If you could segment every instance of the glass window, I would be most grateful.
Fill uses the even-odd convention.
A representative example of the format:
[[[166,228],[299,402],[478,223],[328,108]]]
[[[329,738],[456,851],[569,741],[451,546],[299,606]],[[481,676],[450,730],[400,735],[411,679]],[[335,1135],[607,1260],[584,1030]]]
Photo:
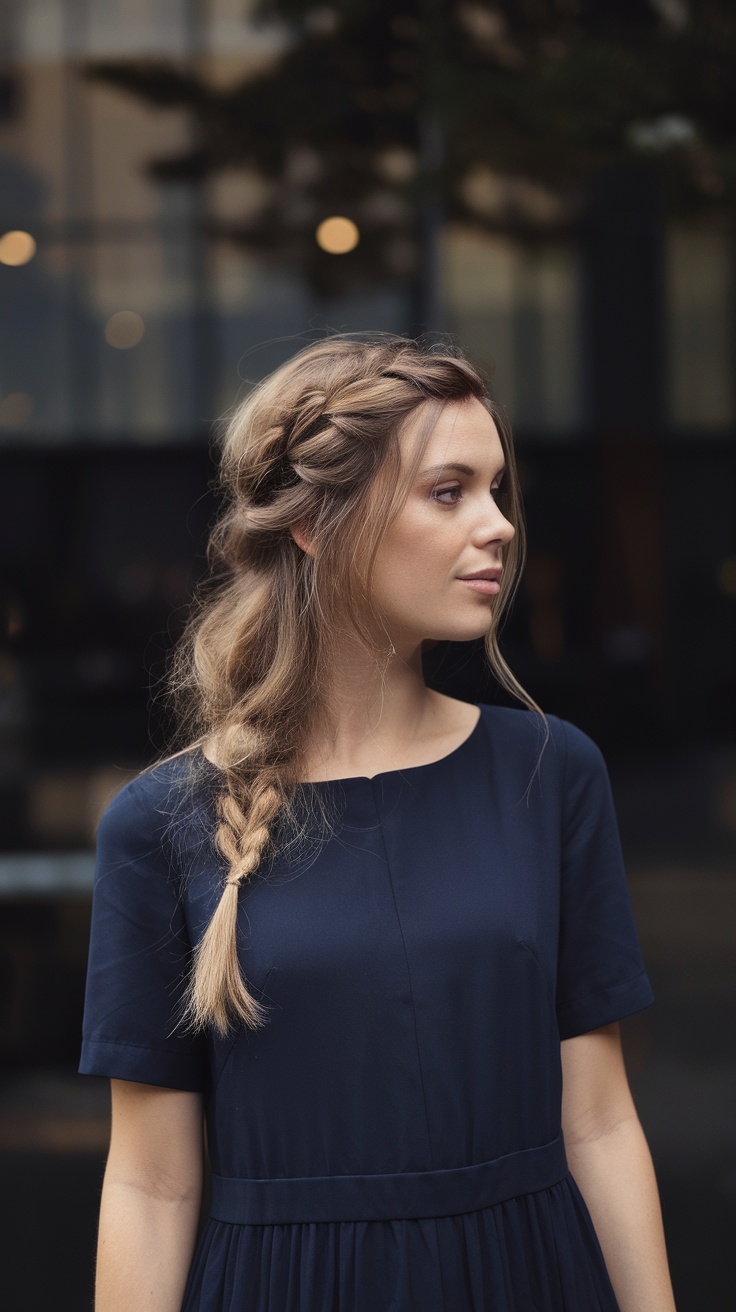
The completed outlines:
[[[732,297],[733,277],[732,236],[724,228],[713,225],[679,225],[669,226],[666,243],[668,352],[668,405],[670,422],[674,427],[715,431],[728,428],[734,420]]]
[[[448,225],[444,240],[445,297],[451,330],[457,333],[475,362],[490,375],[496,398],[508,408],[511,419],[521,429],[553,435],[572,431],[580,426],[579,279],[577,255],[571,244],[548,240],[530,247],[511,237],[485,234],[459,225]]]

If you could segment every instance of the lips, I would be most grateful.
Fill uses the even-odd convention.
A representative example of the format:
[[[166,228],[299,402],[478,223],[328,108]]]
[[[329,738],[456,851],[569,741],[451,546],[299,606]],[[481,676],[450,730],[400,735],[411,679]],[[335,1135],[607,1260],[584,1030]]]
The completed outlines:
[[[489,568],[483,570],[459,576],[457,577],[462,580],[485,579],[485,580],[500,581],[502,573],[501,568]]]

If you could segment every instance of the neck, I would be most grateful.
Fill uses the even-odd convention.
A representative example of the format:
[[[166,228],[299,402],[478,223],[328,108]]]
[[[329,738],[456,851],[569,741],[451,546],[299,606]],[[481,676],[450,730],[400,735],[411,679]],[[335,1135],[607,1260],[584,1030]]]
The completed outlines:
[[[441,697],[426,686],[422,668],[422,648],[421,643],[404,656],[391,649],[381,661],[360,649],[344,650],[334,667],[325,692],[326,714],[320,726],[319,737],[311,743],[307,755],[308,770],[318,772],[329,766],[341,766],[335,773],[367,772],[381,768],[383,763],[405,757],[413,744],[440,732]]]

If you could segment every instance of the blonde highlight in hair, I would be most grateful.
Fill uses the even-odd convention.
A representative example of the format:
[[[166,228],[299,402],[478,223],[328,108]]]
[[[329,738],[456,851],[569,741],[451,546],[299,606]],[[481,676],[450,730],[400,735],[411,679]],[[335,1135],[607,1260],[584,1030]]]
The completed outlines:
[[[222,888],[206,931],[195,948],[181,1022],[193,1032],[209,1027],[224,1036],[235,1023],[256,1029],[267,1021],[267,1011],[248,989],[240,967],[237,935],[239,891],[276,847],[276,832],[300,834],[296,796],[301,792],[300,767],[316,731],[335,728],[323,694],[344,634],[349,628],[379,660],[385,654],[370,627],[372,571],[385,529],[406,499],[431,433],[444,405],[476,398],[486,406],[496,425],[506,458],[507,517],[517,530],[505,550],[503,577],[485,644],[488,663],[501,686],[544,719],[542,710],[512,675],[498,648],[498,626],[517,588],[526,553],[522,503],[510,428],[479,373],[454,347],[426,349],[410,339],[389,334],[333,335],[309,344],[260,383],[235,407],[219,434],[218,486],[224,504],[209,534],[206,576],[197,587],[185,629],[173,652],[167,677],[177,734],[185,744],[175,756],[201,749],[200,763],[215,769],[217,781],[215,845],[225,867]],[[425,415],[408,469],[402,467],[400,438],[405,422],[422,407]],[[291,529],[303,530],[310,539],[310,552],[299,547]],[[324,799],[311,792],[329,826]]]

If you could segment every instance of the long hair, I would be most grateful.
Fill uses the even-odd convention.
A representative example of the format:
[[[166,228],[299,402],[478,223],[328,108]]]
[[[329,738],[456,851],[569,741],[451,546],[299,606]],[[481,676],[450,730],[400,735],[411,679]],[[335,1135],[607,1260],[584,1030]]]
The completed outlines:
[[[171,657],[166,679],[183,753],[197,747],[217,773],[215,845],[225,863],[224,881],[214,913],[193,955],[182,1020],[192,1031],[211,1026],[222,1036],[237,1022],[255,1029],[266,1023],[267,1011],[249,991],[238,962],[237,939],[238,892],[271,850],[283,818],[292,816],[300,769],[314,731],[332,725],[324,693],[346,626],[379,660],[382,648],[370,626],[372,569],[384,532],[405,501],[434,426],[445,404],[476,398],[487,408],[497,427],[505,457],[503,512],[516,531],[505,552],[502,582],[485,639],[486,657],[499,683],[528,708],[545,715],[512,674],[498,648],[498,625],[518,586],[526,551],[521,495],[510,430],[503,411],[492,400],[481,376],[455,347],[426,349],[410,339],[381,333],[367,340],[340,333],[311,343],[257,385],[231,413],[219,434],[220,454],[217,481],[223,504],[209,536],[205,576],[197,587],[185,627]],[[409,467],[402,471],[400,438],[404,423],[422,406],[425,416]],[[290,531],[300,526],[310,539],[310,552],[302,550]]]

